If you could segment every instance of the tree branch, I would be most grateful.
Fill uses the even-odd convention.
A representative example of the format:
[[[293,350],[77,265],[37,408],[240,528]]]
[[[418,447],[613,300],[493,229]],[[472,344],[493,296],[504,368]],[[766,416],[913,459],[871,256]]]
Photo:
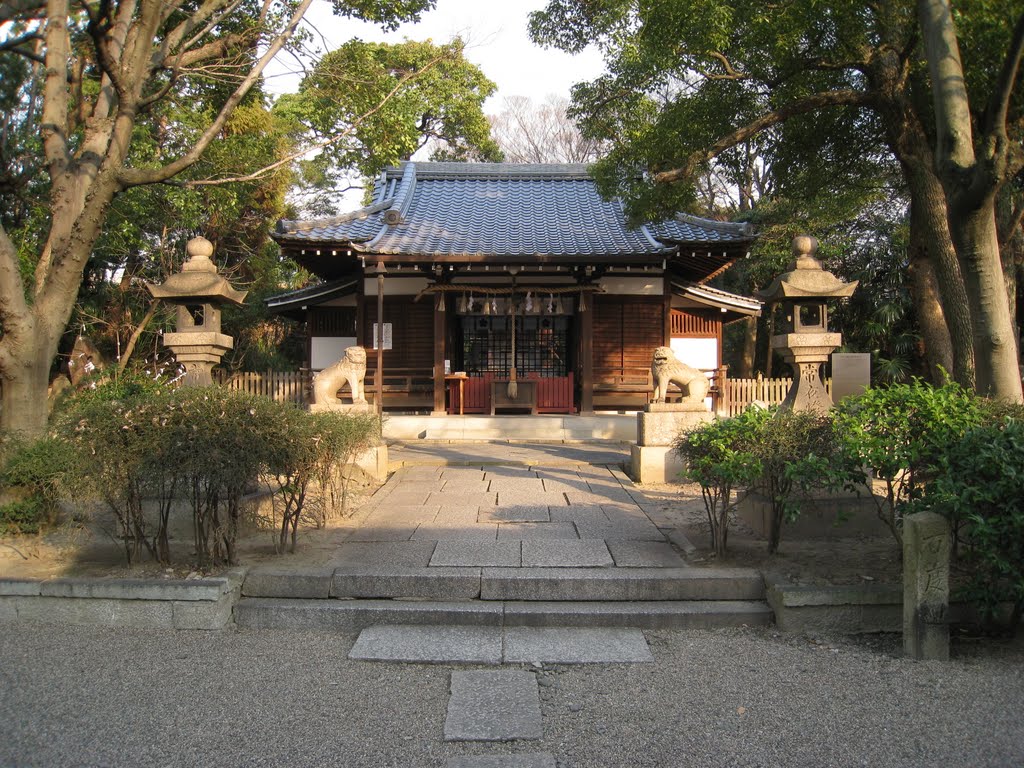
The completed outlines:
[[[38,0],[5,0],[0,6],[0,23],[11,21],[18,19],[23,20],[29,18],[39,18],[43,16],[42,12],[47,4]]]
[[[986,107],[984,123],[984,133],[990,136],[997,135],[1006,136],[1008,109],[1024,52],[1024,13],[1018,19],[990,101]]]
[[[193,147],[185,154],[168,165],[156,169],[125,168],[118,174],[119,181],[124,187],[128,187],[165,181],[195,163],[213,140],[223,128],[232,112],[259,79],[266,66],[291,38],[312,0],[301,0],[285,27],[274,39],[249,73],[225,102],[219,113]]]
[[[1014,236],[1016,231],[1024,220],[1024,201],[1020,201],[1012,212],[1009,218],[1000,229],[998,233],[998,240],[1001,251],[1005,247]]]
[[[852,90],[822,92],[797,100],[764,115],[723,137],[707,148],[692,153],[682,167],[654,174],[655,183],[672,183],[692,178],[698,166],[716,157],[725,151],[751,138],[762,131],[796,116],[832,106],[863,106],[872,102],[874,95]]]
[[[40,124],[46,161],[50,169],[52,179],[69,161],[67,146],[67,94],[66,90],[67,74],[66,70],[69,57],[68,22],[67,0],[48,0],[47,6],[45,75],[43,94],[43,110]]]

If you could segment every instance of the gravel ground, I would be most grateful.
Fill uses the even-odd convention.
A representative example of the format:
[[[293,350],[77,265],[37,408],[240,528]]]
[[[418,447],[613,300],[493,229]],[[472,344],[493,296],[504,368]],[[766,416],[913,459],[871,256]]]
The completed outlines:
[[[780,636],[771,629],[694,632],[660,631],[647,633],[657,663],[545,667],[538,671],[544,718],[544,741],[497,744],[448,744],[442,741],[451,666],[353,662],[345,658],[355,636],[284,632],[173,632],[0,624],[0,766],[81,766],[443,766],[452,755],[549,751],[561,766],[1021,766],[1024,759],[1024,647],[993,644],[961,647],[952,663],[916,663],[899,658],[895,638],[852,641]]]

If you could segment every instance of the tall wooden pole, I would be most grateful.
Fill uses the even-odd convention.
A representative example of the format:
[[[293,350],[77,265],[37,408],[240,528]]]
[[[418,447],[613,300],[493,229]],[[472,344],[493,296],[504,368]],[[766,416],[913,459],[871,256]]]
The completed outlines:
[[[383,408],[383,351],[384,329],[384,283],[385,269],[382,262],[378,262],[376,267],[377,277],[377,322],[376,345],[375,396],[378,414],[382,416]]]

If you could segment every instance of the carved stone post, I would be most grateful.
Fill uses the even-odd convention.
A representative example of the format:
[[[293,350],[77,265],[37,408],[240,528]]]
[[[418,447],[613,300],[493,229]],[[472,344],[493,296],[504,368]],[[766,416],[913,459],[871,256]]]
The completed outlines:
[[[945,518],[931,511],[907,516],[904,520],[903,534],[904,570],[903,625],[904,649],[906,655],[919,660],[949,660],[949,635],[948,618],[949,596],[949,572],[951,541],[949,525]]]

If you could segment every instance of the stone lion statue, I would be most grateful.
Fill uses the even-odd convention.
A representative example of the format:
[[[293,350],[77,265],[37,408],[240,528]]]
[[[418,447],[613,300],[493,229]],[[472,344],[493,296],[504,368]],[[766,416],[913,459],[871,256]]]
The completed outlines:
[[[366,351],[360,346],[347,347],[342,359],[317,373],[314,377],[312,383],[315,405],[338,404],[337,392],[347,383],[351,390],[353,404],[366,404],[363,384],[366,371]]]
[[[683,402],[703,404],[710,387],[708,379],[703,372],[681,362],[670,347],[661,346],[655,350],[652,362],[652,374],[655,387],[653,402],[664,403],[670,383],[678,384],[683,393]]]

